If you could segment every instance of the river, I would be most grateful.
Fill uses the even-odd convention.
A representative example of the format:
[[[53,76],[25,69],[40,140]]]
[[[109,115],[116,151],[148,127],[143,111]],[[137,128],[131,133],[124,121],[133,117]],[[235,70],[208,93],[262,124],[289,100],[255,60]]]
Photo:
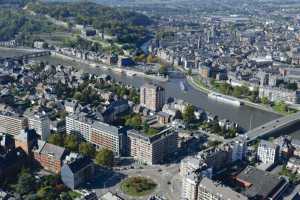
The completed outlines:
[[[226,118],[237,123],[242,127],[247,130],[251,127],[254,128],[267,122],[280,117],[280,116],[274,113],[269,112],[246,106],[235,107],[235,106],[214,101],[208,98],[206,94],[203,93],[196,90],[187,84],[187,91],[185,92],[181,90],[179,85],[181,81],[186,81],[185,78],[180,78],[170,78],[170,81],[166,82],[162,82],[152,81],[156,83],[160,85],[165,88],[167,97],[173,97],[184,100],[197,106],[215,115],[219,116],[220,119]],[[55,65],[58,64],[71,65],[81,69],[87,72],[98,74],[105,73],[111,75],[114,79],[119,81],[125,84],[131,85],[135,87],[139,87],[146,82],[150,82],[151,80],[140,77],[135,76],[133,77],[129,77],[123,74],[118,74],[111,71],[104,71],[97,68],[93,68],[83,64],[77,63],[70,61],[63,60],[59,58],[47,56],[47,57],[36,58],[39,60],[43,60]],[[9,57],[22,54],[22,51],[8,50],[0,49],[0,57]]]

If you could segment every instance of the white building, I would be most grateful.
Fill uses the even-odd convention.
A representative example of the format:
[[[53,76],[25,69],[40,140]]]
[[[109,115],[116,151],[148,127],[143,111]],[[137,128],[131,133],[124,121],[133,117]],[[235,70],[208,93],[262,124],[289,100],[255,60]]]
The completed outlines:
[[[90,137],[92,126],[92,121],[85,117],[85,116],[78,114],[74,114],[66,117],[66,133],[69,134],[73,134],[77,135],[80,139],[87,141],[90,141]]]
[[[263,163],[266,164],[272,164],[276,163],[277,160],[279,155],[279,146],[270,142],[263,140],[262,140],[259,145],[257,151],[257,159]]]
[[[197,200],[247,200],[249,199],[245,196],[237,192],[226,186],[215,182],[208,178],[205,177],[200,180],[198,188]]]
[[[200,178],[197,174],[193,173],[188,175],[187,175],[183,178],[182,187],[182,199],[189,200],[197,200],[198,190],[198,186],[200,179]]]
[[[50,133],[50,121],[47,115],[43,113],[31,113],[27,115],[24,115],[27,117],[28,121],[28,128],[30,129],[34,129],[39,136],[40,134],[41,140],[42,140],[46,141]]]

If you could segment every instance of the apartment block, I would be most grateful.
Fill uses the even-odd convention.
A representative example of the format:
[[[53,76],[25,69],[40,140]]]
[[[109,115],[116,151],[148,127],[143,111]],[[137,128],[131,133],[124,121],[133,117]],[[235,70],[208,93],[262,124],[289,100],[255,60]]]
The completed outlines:
[[[108,124],[100,122],[96,122],[92,125],[90,142],[95,145],[97,149],[105,148],[110,150],[114,152],[116,156],[124,155],[125,153],[125,148],[127,139],[126,138],[126,133],[124,128],[112,126]]]
[[[46,141],[50,133],[50,120],[46,114],[42,113],[29,113],[25,115],[27,117],[28,121],[28,126],[30,129],[34,129],[39,136],[40,136],[42,140]]]
[[[234,191],[230,188],[226,186],[213,181],[211,179],[204,177],[203,177],[199,183],[198,187],[197,200],[248,200],[248,198],[242,194],[238,193]]]
[[[164,104],[165,100],[165,92],[164,88],[154,84],[148,84],[148,83],[141,86],[140,91],[140,101],[141,105],[153,111],[160,111],[162,108]]]
[[[39,164],[42,167],[46,170],[57,174],[60,173],[64,158],[67,153],[66,149],[62,147],[61,147],[39,140],[37,146],[33,151],[34,158]]]
[[[128,148],[130,156],[134,157],[134,159],[140,161],[138,162],[145,163],[150,165],[157,164],[161,164],[166,160],[167,156],[173,153],[177,150],[177,140],[178,134],[172,128],[168,128],[153,136],[148,136],[143,133],[139,132],[135,130],[131,130],[127,132],[128,138]]]
[[[266,97],[267,97],[269,101],[273,102],[278,101],[283,101],[287,103],[296,104],[300,103],[300,91],[295,91],[286,89],[282,89],[277,87],[275,87],[264,86],[259,88],[259,98]]]
[[[126,133],[125,128],[112,126],[103,122],[89,118],[79,114],[73,114],[66,117],[66,134],[73,134],[77,135],[80,139],[88,142],[94,145],[97,149],[106,148],[114,152],[116,156],[121,156],[119,155],[125,154],[125,147],[127,139],[126,138]]]
[[[198,187],[200,179],[200,178],[197,174],[193,173],[192,173],[190,174],[189,174],[184,177],[183,176],[182,189],[182,199],[189,200],[198,200],[197,195],[198,197]]]
[[[229,187],[226,186],[219,183],[215,182],[209,178],[200,176],[197,173],[193,173],[188,175],[183,178],[182,189],[182,199],[189,200],[247,200],[248,198],[242,194],[236,192]]]
[[[26,118],[18,115],[14,113],[8,112],[1,112],[0,115],[0,124],[1,132],[3,132],[14,136],[20,134],[21,130],[25,129],[28,125],[27,120]]]
[[[90,137],[92,126],[93,120],[84,116],[85,115],[77,114],[72,114],[66,117],[66,133],[69,134],[74,134],[78,136],[81,140],[90,141]]]
[[[263,140],[259,143],[259,145],[257,151],[257,159],[263,163],[266,164],[274,164],[278,160],[279,152],[279,146],[270,142]]]

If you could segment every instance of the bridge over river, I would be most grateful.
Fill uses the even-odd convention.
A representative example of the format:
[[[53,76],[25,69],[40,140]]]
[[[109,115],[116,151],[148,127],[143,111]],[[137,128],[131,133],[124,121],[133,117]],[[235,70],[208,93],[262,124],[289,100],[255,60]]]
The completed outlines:
[[[300,122],[300,112],[294,114],[282,117],[271,121],[246,132],[247,136],[247,141],[251,143],[257,139],[261,139],[279,135],[283,134],[287,134],[294,130],[299,128]]]
[[[0,62],[9,61],[26,60],[35,58],[40,57],[51,55],[51,51],[35,51],[33,52],[27,53],[23,55],[16,56],[10,57],[0,58]]]

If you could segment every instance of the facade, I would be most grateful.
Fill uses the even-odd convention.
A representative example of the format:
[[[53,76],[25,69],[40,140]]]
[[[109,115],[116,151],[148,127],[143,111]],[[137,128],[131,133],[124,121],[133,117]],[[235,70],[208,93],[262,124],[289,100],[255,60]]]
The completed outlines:
[[[274,164],[277,162],[279,154],[279,146],[270,142],[263,140],[262,140],[259,145],[258,147],[257,154],[257,159],[263,163],[266,164]]]
[[[126,130],[121,127],[116,127],[97,120],[93,120],[88,118],[84,116],[81,116],[77,114],[74,114],[66,117],[66,134],[73,134],[77,135],[80,139],[90,143],[94,145],[97,149],[106,148],[114,152],[117,157],[125,153],[126,137]]]
[[[60,173],[62,165],[63,159],[67,152],[65,148],[61,147],[39,140],[38,143],[37,148],[33,150],[34,159],[38,162],[40,166],[44,168],[46,170],[57,174]]]
[[[200,179],[200,178],[197,174],[193,173],[188,175],[187,175],[183,178],[182,187],[182,199],[189,200],[198,200],[197,195],[198,197],[198,187]]]
[[[214,182],[210,179],[205,177],[203,177],[199,183],[198,189],[197,200],[247,200],[249,199],[245,196],[241,194],[234,191],[230,188],[221,184]]]
[[[165,100],[165,89],[157,85],[147,83],[140,87],[140,101],[141,105],[153,111],[157,111],[161,110],[164,104]]]
[[[25,129],[28,126],[27,119],[23,117],[17,115],[13,113],[7,112],[1,112],[0,115],[0,123],[1,131],[9,134],[14,136],[20,134],[21,130]]]
[[[267,97],[269,101],[273,102],[278,101],[283,101],[290,104],[296,104],[300,103],[300,91],[296,91],[284,89],[280,89],[280,88],[264,86],[259,88],[259,98],[266,97]]]
[[[111,125],[104,123],[100,122],[96,122],[92,125],[90,142],[94,145],[95,145],[97,149],[105,148],[110,150],[114,152],[116,156],[119,156],[125,154],[126,138],[126,133],[124,129],[120,127],[111,126]]]
[[[245,196],[241,194],[234,191],[230,188],[221,184],[217,183],[213,181],[209,178],[200,176],[195,173],[193,173],[183,178],[182,191],[182,199],[189,200],[245,200],[249,199]]]
[[[61,179],[64,184],[69,188],[73,190],[77,188],[82,184],[83,184],[91,178],[94,174],[94,166],[93,161],[86,157],[78,156],[80,157],[70,158],[70,159],[67,157],[65,162],[62,167],[61,172]]]
[[[69,134],[74,134],[78,136],[81,140],[90,141],[90,135],[92,127],[93,120],[79,114],[73,114],[66,117],[66,133]]]
[[[46,141],[50,133],[50,120],[46,114],[40,113],[30,113],[27,115],[26,116],[28,120],[28,126],[30,129],[34,129],[39,136],[40,136],[42,140]]]
[[[242,140],[236,140],[232,142],[229,144],[232,150],[232,157],[231,155],[232,162],[234,162],[240,160],[244,160],[246,157],[247,149],[247,145],[245,140],[241,139]]]
[[[172,128],[168,128],[153,136],[148,136],[135,130],[131,130],[127,132],[128,138],[128,148],[130,156],[142,163],[145,163],[150,165],[163,163],[167,157],[169,155],[173,153],[177,150],[177,140],[178,134]]]
[[[199,169],[199,167],[200,169],[203,162],[199,159],[195,157],[190,156],[188,157],[187,157],[182,160],[181,159],[180,168],[180,174],[183,178],[184,177],[189,174]]]

